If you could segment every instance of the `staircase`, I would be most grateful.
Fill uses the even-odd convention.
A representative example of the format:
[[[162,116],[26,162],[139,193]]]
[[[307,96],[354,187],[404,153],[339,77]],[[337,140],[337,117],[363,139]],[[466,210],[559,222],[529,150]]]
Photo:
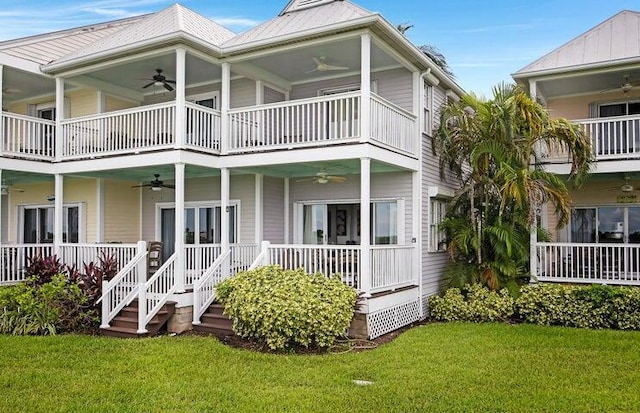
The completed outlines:
[[[232,328],[233,321],[223,314],[224,306],[213,302],[207,309],[201,318],[201,323],[194,325],[194,330],[201,332],[209,333],[218,336],[225,336],[234,335]]]
[[[175,313],[175,302],[167,302],[147,325],[147,333],[138,334],[138,300],[136,299],[128,306],[122,309],[120,313],[113,319],[109,328],[99,329],[102,335],[125,338],[136,338],[152,336],[158,333],[160,329],[169,319]]]

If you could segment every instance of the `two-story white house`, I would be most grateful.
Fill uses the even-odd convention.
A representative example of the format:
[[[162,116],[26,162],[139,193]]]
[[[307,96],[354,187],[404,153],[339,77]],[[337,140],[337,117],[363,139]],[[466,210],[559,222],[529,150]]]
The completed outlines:
[[[338,275],[366,299],[360,311],[368,337],[375,337],[424,317],[427,297],[437,292],[440,274],[448,258],[439,225],[453,182],[442,182],[430,144],[441,106],[465,92],[381,15],[368,11],[346,0],[292,0],[278,16],[240,35],[178,4],[153,14],[0,42],[1,105],[0,152],[2,191],[0,206],[0,282],[21,281],[28,256],[55,254],[70,266],[97,259],[101,250],[117,255],[120,273],[104,287],[102,328],[115,329],[111,322],[137,297],[139,318],[132,332],[142,333],[167,301],[177,302],[172,330],[179,331],[202,322],[201,318],[214,299],[216,282],[241,270],[269,263]],[[149,241],[161,241],[160,267],[147,271]]]
[[[514,79],[547,107],[553,116],[567,118],[581,124],[590,136],[595,163],[592,174],[581,188],[572,190],[572,213],[568,227],[556,231],[556,218],[551,210],[542,207],[542,224],[551,231],[554,242],[537,244],[537,276],[539,280],[640,285],[640,119],[640,12],[622,11],[523,68],[513,75]],[[547,169],[566,175],[569,170],[566,156],[552,149],[543,153]]]

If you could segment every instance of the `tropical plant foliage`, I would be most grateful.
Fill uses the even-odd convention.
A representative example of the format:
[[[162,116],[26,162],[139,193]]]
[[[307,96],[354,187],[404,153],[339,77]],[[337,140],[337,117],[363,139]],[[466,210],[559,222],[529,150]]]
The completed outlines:
[[[439,156],[441,173],[450,170],[462,185],[452,201],[447,218],[443,224],[449,238],[449,246],[452,262],[445,276],[447,286],[461,287],[465,284],[480,281],[494,290],[504,286],[516,292],[518,281],[528,276],[529,244],[530,229],[536,222],[536,208],[548,203],[555,208],[559,226],[566,225],[570,212],[570,199],[568,185],[579,184],[589,170],[592,159],[590,141],[580,128],[565,119],[552,119],[544,108],[516,86],[503,84],[493,89],[493,98],[486,100],[478,98],[472,94],[446,106],[441,113],[441,122],[434,140],[434,150]],[[541,154],[558,151],[568,154],[571,169],[568,177],[562,178],[543,169],[541,165]],[[538,230],[539,237],[544,238],[545,234]]]

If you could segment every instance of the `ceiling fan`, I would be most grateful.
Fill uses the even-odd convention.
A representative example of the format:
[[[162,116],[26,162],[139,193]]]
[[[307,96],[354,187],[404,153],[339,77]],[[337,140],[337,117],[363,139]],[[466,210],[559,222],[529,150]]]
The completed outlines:
[[[173,91],[174,89],[170,84],[176,84],[176,81],[167,79],[163,74],[163,70],[159,68],[155,70],[157,73],[150,79],[143,79],[146,80],[153,80],[144,86],[143,85],[143,89],[154,85],[157,86],[162,86],[169,91]]]
[[[7,195],[11,192],[25,192],[25,190],[21,188],[16,188],[14,187],[10,184],[5,184],[3,183],[0,187],[0,195]]]
[[[344,66],[333,65],[326,63],[326,57],[322,56],[323,57],[311,57],[317,66],[313,69],[308,71],[305,73],[310,73],[318,71],[321,72],[327,71],[331,71],[348,70],[350,67]]]
[[[627,193],[633,192],[633,191],[637,189],[630,183],[631,179],[631,175],[625,174],[623,183],[621,186],[617,186],[608,188],[606,188],[606,190],[611,191],[619,191]]]
[[[299,180],[295,182],[307,182],[311,181],[315,184],[340,183],[344,183],[347,179],[346,177],[333,175],[329,175],[324,168],[323,168],[312,177]]]
[[[159,178],[160,174],[154,174],[155,179],[146,184],[144,184],[132,186],[132,188],[135,188],[148,187],[153,191],[161,191],[163,187],[164,188],[175,189],[175,185],[164,184],[163,181],[159,180]]]
[[[22,90],[17,88],[9,87],[6,86],[2,88],[2,92],[9,95],[12,94],[17,94],[22,92]]]
[[[624,74],[622,78],[622,82],[619,86],[602,90],[602,93],[606,92],[619,91],[625,94],[629,93],[632,90],[640,85],[640,80],[632,81],[629,80],[629,74]]]

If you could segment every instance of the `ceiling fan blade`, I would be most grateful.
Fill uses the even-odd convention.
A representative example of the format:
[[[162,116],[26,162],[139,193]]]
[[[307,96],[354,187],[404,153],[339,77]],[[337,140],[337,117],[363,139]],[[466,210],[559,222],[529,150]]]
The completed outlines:
[[[147,88],[155,84],[155,81],[153,81],[149,83],[144,86],[143,87],[143,88]]]
[[[305,74],[307,74],[319,71],[319,70],[317,67],[313,69],[305,72]]]
[[[324,61],[316,57],[312,57],[312,59],[317,66],[323,65],[322,64],[323,62]]]
[[[165,83],[176,84],[176,81],[174,80],[165,79],[164,83],[165,81]]]
[[[139,185],[131,186],[131,188],[135,188],[148,187],[153,186],[150,184],[143,184]]]
[[[346,181],[347,179],[346,177],[340,176],[326,176],[327,177],[325,178],[331,182],[338,183],[342,183]]]
[[[162,184],[158,186],[171,189],[175,189],[175,185],[167,184]]]
[[[325,64],[324,66],[324,70],[329,71],[343,70],[347,70],[350,68],[345,66],[331,65]]]
[[[170,85],[165,82],[164,81],[163,85],[165,89],[169,91],[173,91],[174,89],[174,88],[170,86]]]
[[[304,182],[315,181],[316,179],[316,177],[313,177],[309,178],[301,179],[294,181],[297,182]]]

